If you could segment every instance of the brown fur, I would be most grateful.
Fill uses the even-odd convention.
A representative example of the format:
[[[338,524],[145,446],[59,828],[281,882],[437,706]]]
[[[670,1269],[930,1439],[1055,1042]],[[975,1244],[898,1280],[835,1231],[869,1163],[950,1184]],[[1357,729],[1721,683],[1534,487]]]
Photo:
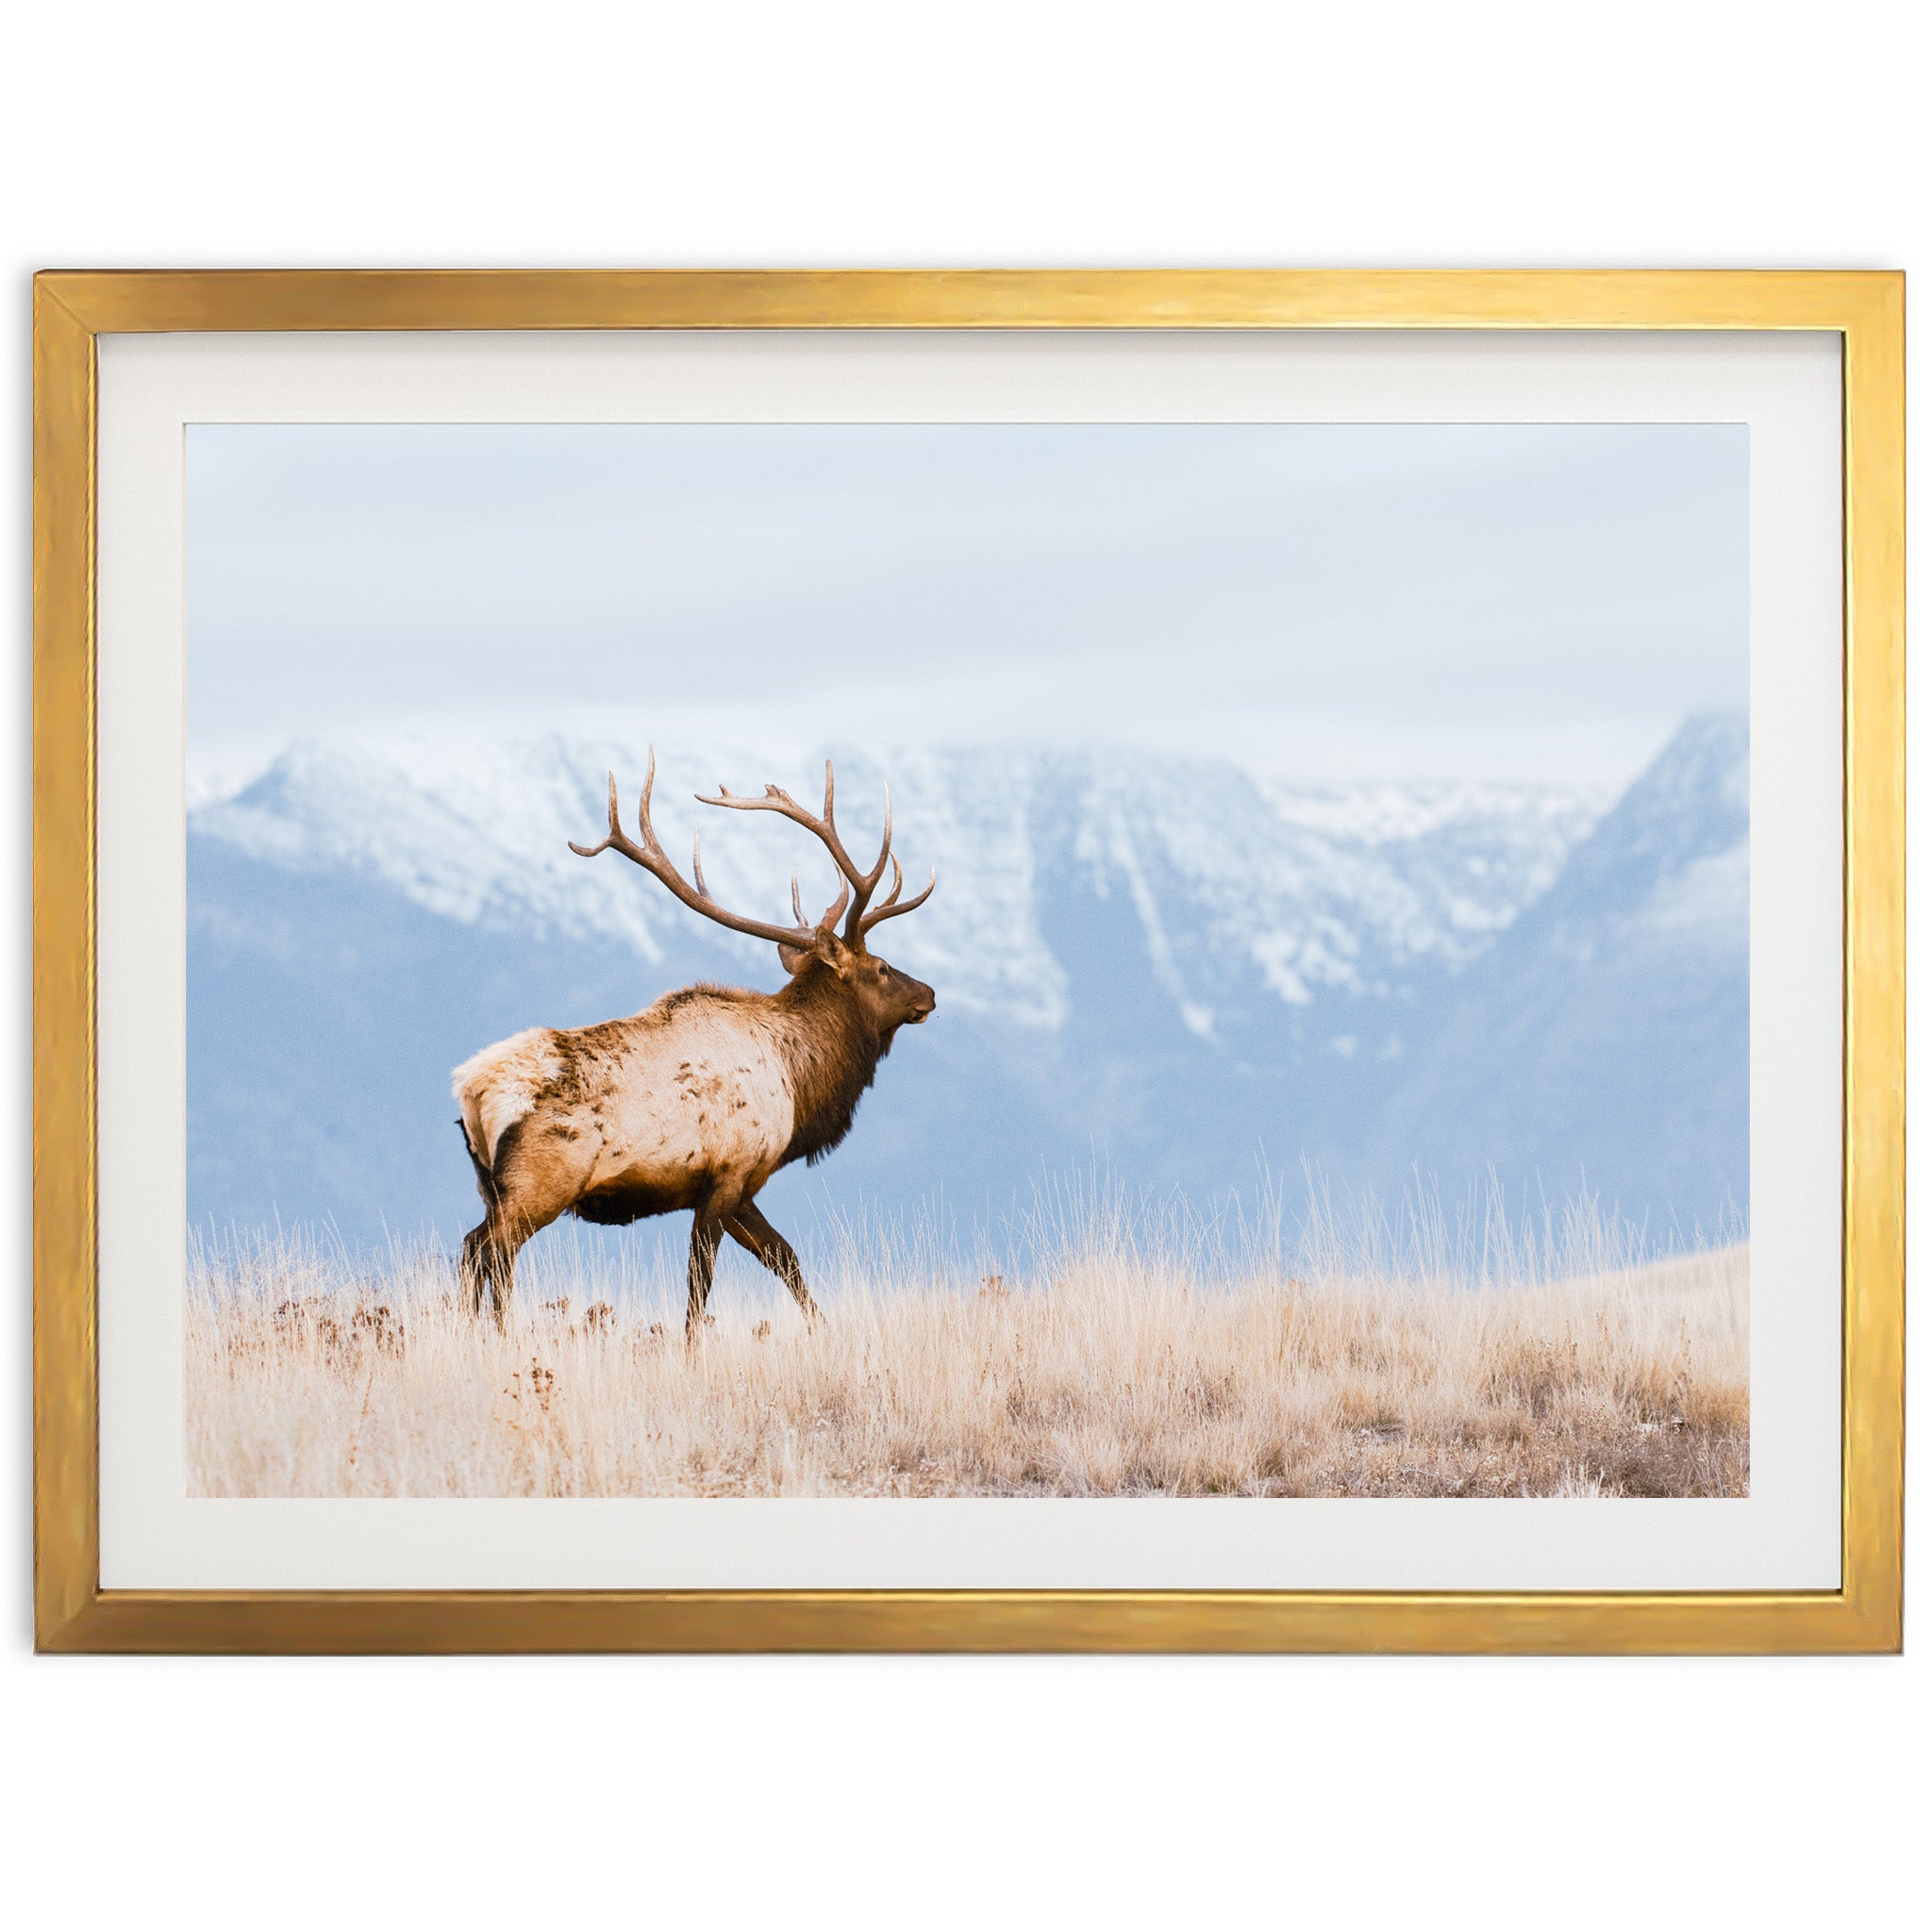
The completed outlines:
[[[487,1294],[500,1323],[507,1320],[516,1254],[530,1236],[565,1212],[608,1225],[676,1210],[691,1212],[687,1335],[697,1335],[721,1240],[729,1233],[782,1279],[809,1321],[817,1315],[793,1250],[753,1205],[771,1174],[798,1158],[814,1162],[841,1141],[899,1025],[923,1022],[935,1008],[933,991],[869,954],[864,936],[882,921],[916,910],[936,885],[902,900],[903,873],[892,855],[890,796],[878,858],[861,874],[834,825],[834,774],[827,760],[823,817],[808,811],[774,785],[758,800],[722,792],[705,802],[724,809],[778,812],[808,829],[825,847],[842,876],[839,897],[814,926],[807,924],[793,880],[794,926],[778,926],[726,911],[708,891],[694,854],[691,881],[672,865],[650,823],[654,751],[638,806],[638,838],[623,830],[614,774],[608,788],[608,834],[595,846],[571,846],[585,858],[613,848],[658,878],[680,902],[719,924],[774,941],[791,982],[775,995],[704,984],[671,992],[635,1017],[568,1031],[533,1028],[478,1053],[452,1075],[487,1217],[464,1240],[461,1273],[478,1312]],[[890,861],[893,883],[876,907],[870,903]]]
[[[837,1147],[850,1130],[860,1098],[874,1081],[878,1062],[890,1051],[891,1035],[874,1032],[853,1003],[841,996],[837,975],[815,961],[784,991],[793,998],[793,1011],[808,1022],[787,1031],[785,1048],[794,1110],[793,1131],[779,1165],[802,1158],[813,1166]]]
[[[809,1320],[817,1315],[793,1250],[755,1207],[755,1196],[774,1172],[795,1160],[816,1161],[842,1141],[899,1025],[923,1022],[935,1005],[931,989],[829,934],[824,945],[800,957],[791,981],[775,994],[706,984],[672,991],[638,1015],[575,1029],[534,1029],[486,1050],[457,1070],[454,1081],[486,1218],[464,1241],[462,1272],[478,1312],[487,1297],[500,1321],[507,1319],[516,1253],[531,1236],[565,1213],[606,1226],[680,1210],[693,1213],[688,1327],[700,1324],[720,1241],[728,1234],[780,1277]]]

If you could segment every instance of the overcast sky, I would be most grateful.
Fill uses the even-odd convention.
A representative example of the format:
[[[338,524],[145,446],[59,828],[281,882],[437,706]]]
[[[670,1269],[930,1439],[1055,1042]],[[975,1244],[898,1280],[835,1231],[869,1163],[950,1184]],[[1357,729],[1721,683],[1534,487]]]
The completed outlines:
[[[188,439],[189,730],[194,751],[275,742],[301,732],[423,723],[619,719],[663,737],[692,725],[782,726],[788,740],[1165,744],[1319,778],[1421,774],[1625,779],[1689,711],[1746,702],[1748,449],[1742,426],[868,425],[504,426],[201,425]]]

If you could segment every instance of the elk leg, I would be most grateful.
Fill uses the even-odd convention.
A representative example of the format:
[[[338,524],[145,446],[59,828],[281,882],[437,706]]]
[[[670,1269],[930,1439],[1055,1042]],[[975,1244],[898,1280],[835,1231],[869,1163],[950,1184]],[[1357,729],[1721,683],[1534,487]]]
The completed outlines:
[[[481,1318],[486,1292],[499,1328],[507,1326],[513,1284],[515,1257],[529,1231],[519,1224],[508,1223],[493,1214],[466,1236],[462,1250],[461,1277],[468,1290],[472,1315]]]
[[[712,1281],[720,1238],[724,1224],[721,1217],[701,1209],[694,1216],[688,1270],[687,1342],[694,1343],[705,1317],[705,1309]]]
[[[736,1209],[725,1224],[729,1233],[784,1284],[797,1303],[808,1324],[816,1324],[820,1311],[806,1287],[800,1262],[791,1244],[771,1224],[754,1203],[746,1202]]]
[[[472,1316],[480,1318],[495,1264],[495,1243],[492,1218],[487,1218],[467,1234],[463,1241],[458,1279],[466,1292]]]
[[[473,1318],[480,1318],[492,1263],[493,1240],[492,1227],[499,1207],[499,1191],[491,1170],[477,1154],[466,1124],[459,1120],[458,1124],[474,1168],[478,1191],[486,1204],[486,1218],[467,1234],[463,1242],[458,1271],[458,1283],[467,1295]]]
[[[499,1328],[508,1328],[517,1256],[525,1243],[563,1211],[581,1191],[590,1162],[575,1133],[556,1128],[531,1137],[527,1120],[515,1122],[498,1139],[491,1169],[487,1170],[489,1212],[484,1222],[464,1240],[462,1277],[469,1289],[473,1314],[480,1317],[486,1291]],[[487,1172],[477,1162],[480,1190]]]
[[[500,1227],[491,1250],[493,1265],[489,1273],[492,1312],[500,1331],[507,1329],[514,1283],[514,1266],[517,1254],[528,1235],[528,1229],[512,1224]]]

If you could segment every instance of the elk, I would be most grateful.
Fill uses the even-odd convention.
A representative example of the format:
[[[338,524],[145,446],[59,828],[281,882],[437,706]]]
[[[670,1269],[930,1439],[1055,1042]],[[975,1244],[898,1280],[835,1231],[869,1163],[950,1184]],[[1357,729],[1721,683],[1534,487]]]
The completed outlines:
[[[903,873],[893,853],[890,790],[879,853],[869,871],[854,863],[835,825],[833,764],[827,759],[823,811],[816,816],[772,784],[761,797],[698,794],[698,803],[730,810],[777,812],[814,834],[841,873],[839,896],[815,924],[808,923],[792,872],[792,925],[773,924],[727,911],[710,896],[694,837],[691,882],[667,858],[651,823],[655,748],[639,801],[637,841],[622,829],[614,773],[608,783],[608,833],[594,846],[570,845],[584,858],[612,849],[651,874],[686,907],[727,929],[774,942],[790,981],[774,994],[705,983],[670,992],[633,1016],[576,1029],[530,1028],[478,1053],[452,1074],[465,1141],[487,1214],[462,1243],[461,1278],[477,1317],[487,1293],[499,1326],[507,1324],[517,1253],[532,1235],[567,1212],[591,1223],[620,1225],[676,1210],[693,1213],[688,1269],[687,1340],[699,1334],[721,1239],[729,1234],[785,1284],[809,1324],[819,1317],[794,1250],[755,1205],[758,1191],[777,1170],[800,1158],[815,1164],[841,1141],[900,1025],[922,1024],[936,1008],[934,990],[869,952],[866,937],[882,922],[916,910],[937,883],[902,901]],[[876,906],[870,904],[890,862],[892,885]]]

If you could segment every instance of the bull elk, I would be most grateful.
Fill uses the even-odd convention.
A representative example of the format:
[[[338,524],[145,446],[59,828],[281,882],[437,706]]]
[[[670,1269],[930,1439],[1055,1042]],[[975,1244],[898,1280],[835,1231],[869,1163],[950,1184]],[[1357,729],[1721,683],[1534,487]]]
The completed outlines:
[[[530,1028],[478,1053],[452,1074],[465,1140],[487,1213],[462,1244],[461,1276],[478,1316],[487,1293],[499,1324],[507,1321],[517,1253],[532,1235],[565,1213],[603,1225],[683,1210],[693,1213],[688,1273],[687,1337],[703,1322],[720,1240],[728,1234],[783,1281],[809,1323],[818,1316],[794,1250],[756,1207],[756,1196],[777,1170],[800,1158],[815,1163],[841,1141],[900,1025],[924,1023],[936,1007],[933,990],[870,953],[866,937],[880,924],[924,905],[937,883],[902,901],[903,871],[892,853],[890,791],[878,858],[863,873],[851,858],[835,825],[833,765],[827,759],[823,813],[815,816],[774,785],[760,798],[721,793],[698,802],[729,810],[778,812],[822,841],[841,875],[839,896],[815,924],[808,924],[792,873],[793,925],[772,924],[725,910],[708,891],[696,839],[690,882],[665,855],[651,823],[655,750],[640,797],[636,841],[622,829],[614,774],[609,780],[608,835],[594,846],[570,846],[586,858],[611,848],[653,874],[685,906],[730,930],[775,942],[790,982],[774,994],[703,983],[668,993],[636,1015],[577,1029]],[[892,886],[876,907],[870,902],[890,862]]]

